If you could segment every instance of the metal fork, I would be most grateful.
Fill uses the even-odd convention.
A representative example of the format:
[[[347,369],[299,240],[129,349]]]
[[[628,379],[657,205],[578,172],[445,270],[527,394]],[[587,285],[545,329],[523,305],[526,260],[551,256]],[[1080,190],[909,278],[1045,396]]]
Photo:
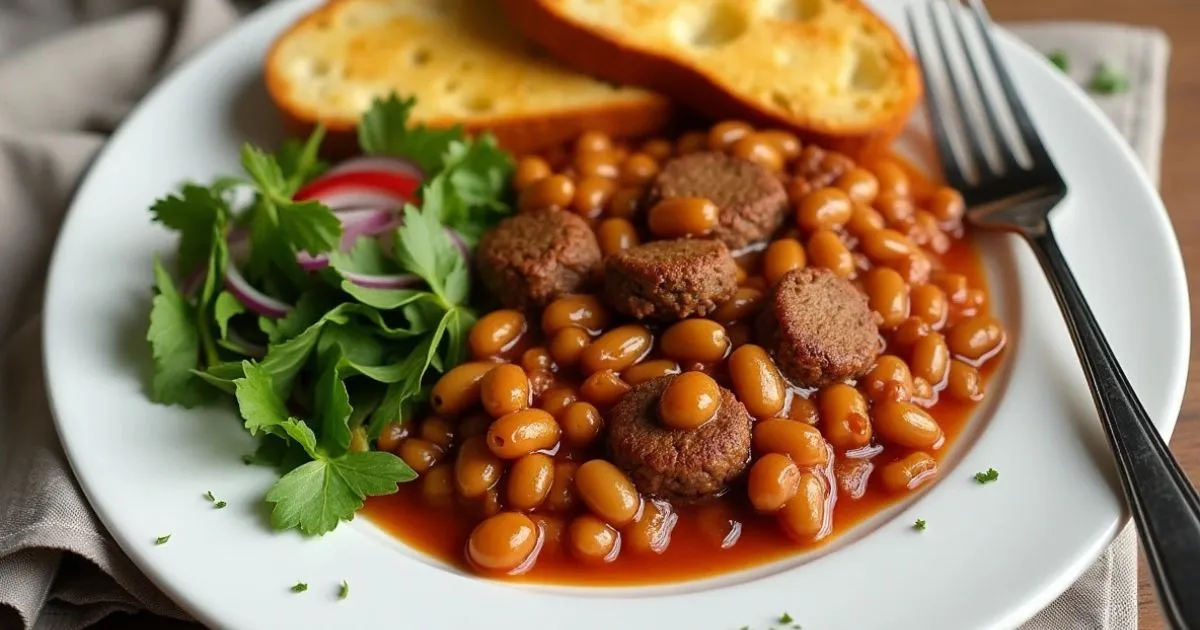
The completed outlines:
[[[1168,619],[1174,628],[1200,628],[1200,498],[1155,428],[1105,338],[1056,241],[1049,218],[1052,210],[1065,196],[1068,189],[1045,148],[998,53],[990,32],[990,18],[980,0],[967,0],[965,9],[957,0],[919,0],[907,6],[908,26],[924,79],[927,111],[948,184],[960,190],[967,204],[967,220],[975,226],[1020,234],[1032,247],[1048,279],[1067,324],[1115,458],[1124,493],[1134,518]],[[1000,123],[1001,104],[1006,105],[1029,158],[1023,166]],[[983,75],[993,75],[1004,97],[1002,104],[988,96]],[[966,155],[957,156],[953,148],[951,123],[958,121]],[[952,32],[968,71],[955,66],[946,31]],[[948,79],[951,97],[939,97],[934,76],[939,69]],[[984,52],[980,55],[970,44],[964,21],[973,22]],[[999,165],[989,162],[984,142],[985,134],[999,154]],[[983,116],[970,113],[967,97],[973,93],[982,104]],[[931,36],[920,34],[923,19]],[[938,11],[935,5],[940,2],[947,10]]]

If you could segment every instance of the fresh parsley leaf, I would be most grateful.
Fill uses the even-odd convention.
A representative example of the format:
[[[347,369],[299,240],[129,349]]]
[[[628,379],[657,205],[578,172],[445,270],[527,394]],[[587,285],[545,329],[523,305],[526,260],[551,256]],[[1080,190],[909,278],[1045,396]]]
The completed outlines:
[[[993,468],[989,468],[986,472],[981,472],[974,474],[974,480],[980,484],[984,484],[996,481],[999,475],[997,471]]]
[[[216,500],[212,492],[211,491],[207,491],[203,496],[204,496],[204,498],[210,502],[215,502]]]
[[[262,195],[271,200],[286,200],[294,191],[290,188],[288,180],[275,158],[258,148],[248,144],[243,147],[241,154],[241,163],[243,168],[250,176]]]
[[[278,206],[278,225],[298,252],[302,250],[314,255],[331,251],[339,245],[342,232],[342,224],[329,208],[317,201],[302,201],[304,202],[283,203]]]
[[[239,300],[227,291],[222,291],[218,295],[214,303],[214,317],[217,324],[221,339],[228,339],[228,323],[231,318],[246,311],[245,307]]]
[[[305,292],[295,303],[293,308],[283,318],[275,319],[261,318],[270,324],[260,321],[260,326],[267,335],[270,343],[276,344],[298,336],[311,326],[322,320],[323,316],[338,305],[342,300],[331,291],[320,291],[315,290]]]
[[[459,126],[447,129],[433,130],[422,125],[410,126],[409,119],[416,102],[414,98],[401,99],[393,93],[385,99],[376,99],[369,110],[362,116],[357,127],[359,145],[365,153],[373,155],[388,155],[412,160],[429,174],[441,170],[444,156],[450,143],[463,138],[465,134]]]
[[[924,531],[926,528],[926,521],[923,519],[916,519],[913,525],[913,529],[920,531]]]
[[[247,430],[254,436],[264,432],[279,434],[278,426],[289,419],[289,414],[283,400],[275,390],[271,373],[264,365],[245,360],[242,365],[244,376],[233,381],[236,389],[236,399]]]
[[[350,591],[348,581],[344,580],[340,584],[338,596],[340,600],[345,600],[348,596]]]
[[[166,535],[160,536],[155,539],[155,545],[161,545],[166,544],[170,539],[172,535],[168,534]]]
[[[779,623],[784,624],[788,624],[793,622],[794,620],[790,614],[785,611],[779,618]]]
[[[320,446],[332,456],[337,457],[346,452],[350,444],[351,434],[348,423],[352,410],[347,389],[342,374],[342,356],[339,351],[327,353],[323,361],[324,365],[315,386],[315,412],[318,419],[321,433]]]
[[[318,125],[303,144],[292,138],[287,139],[277,152],[276,159],[284,179],[288,184],[288,188],[294,191],[327,169],[328,165],[319,159],[319,150],[325,136],[326,130],[322,125]]]
[[[214,508],[217,509],[222,509],[226,507],[227,506],[227,502],[223,500],[219,500],[214,503]]]
[[[391,310],[402,307],[417,300],[425,298],[437,298],[434,294],[422,290],[404,289],[378,289],[362,287],[349,281],[342,281],[341,286],[342,290],[364,304],[380,310]]]
[[[155,366],[151,387],[153,400],[160,403],[181,405],[191,407],[207,400],[209,391],[198,384],[193,371],[199,361],[201,341],[194,323],[194,310],[177,290],[169,274],[156,258],[154,265],[157,295],[153,298],[149,326],[146,338],[150,343]]]
[[[351,272],[369,275],[383,275],[399,273],[399,268],[394,260],[387,256],[378,239],[374,237],[359,237],[348,252],[334,251],[329,254],[330,266],[340,273]]]
[[[384,362],[384,353],[390,348],[377,337],[372,327],[354,321],[343,324],[327,324],[317,346],[318,357],[324,357],[331,352],[338,352],[345,363],[375,366]]]
[[[1069,58],[1066,52],[1062,50],[1055,50],[1048,53],[1047,56],[1048,60],[1061,71],[1065,73],[1069,71]]]
[[[453,259],[450,270],[445,277],[444,283],[443,296],[448,303],[454,305],[464,304],[470,293],[470,272],[462,257],[459,256]]]
[[[461,363],[466,357],[468,346],[468,336],[477,319],[472,311],[464,307],[456,307],[451,310],[452,319],[447,327],[449,343],[445,357],[445,364],[455,366]]]
[[[1088,88],[1095,93],[1107,95],[1123,92],[1129,90],[1129,82],[1128,77],[1105,62],[1101,62],[1096,67],[1088,83]]]
[[[295,593],[299,593],[304,592],[308,590],[308,584],[304,582],[298,582],[289,589]]]
[[[333,530],[339,521],[352,519],[355,512],[360,509],[366,497],[394,493],[399,483],[410,481],[416,478],[416,473],[401,459],[390,453],[372,451],[346,454],[338,458],[322,457],[299,467],[282,477],[268,493],[266,500],[274,505],[271,518],[273,526],[277,529],[297,528],[305,534],[320,535]]]
[[[317,450],[317,438],[313,432],[304,421],[293,418],[289,418],[280,424],[282,431],[297,444],[301,446],[310,459],[318,459],[320,456]]]
[[[177,264],[180,273],[186,275],[191,274],[203,264],[209,255],[214,237],[214,226],[223,226],[229,214],[229,208],[223,199],[208,188],[193,184],[185,184],[178,193],[157,200],[151,208],[154,220],[179,233],[178,258]]]
[[[397,230],[396,249],[396,258],[406,270],[418,276],[428,284],[435,294],[444,296],[443,280],[452,268],[454,252],[450,251],[454,247],[446,237],[442,224],[433,215],[423,213],[414,206],[409,205],[404,208],[404,225]]]

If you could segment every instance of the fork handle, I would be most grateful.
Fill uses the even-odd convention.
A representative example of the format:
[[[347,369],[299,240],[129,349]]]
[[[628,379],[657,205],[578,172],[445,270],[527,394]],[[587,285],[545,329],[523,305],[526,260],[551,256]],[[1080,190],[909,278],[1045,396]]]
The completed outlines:
[[[1168,618],[1175,629],[1200,629],[1200,497],[1158,433],[1120,366],[1064,258],[1052,231],[1048,226],[1043,230],[1026,235],[1045,272],[1062,311],[1091,389],[1095,404],[1115,456],[1122,486],[1135,521]]]

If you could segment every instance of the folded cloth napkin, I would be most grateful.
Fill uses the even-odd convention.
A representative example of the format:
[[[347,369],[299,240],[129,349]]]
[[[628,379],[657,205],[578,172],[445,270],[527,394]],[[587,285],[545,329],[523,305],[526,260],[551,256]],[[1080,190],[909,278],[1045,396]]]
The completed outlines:
[[[0,419],[0,629],[73,630],[85,627],[111,612],[144,610],[163,616],[161,628],[175,627],[187,615],[153,586],[113,543],[89,508],[71,474],[52,425],[41,377],[39,309],[45,270],[54,236],[78,179],[110,130],[166,69],[185,55],[230,27],[238,17],[237,7],[227,0],[0,0],[0,270]],[[1072,59],[1072,77],[1084,82],[1100,55],[1130,77],[1130,91],[1098,99],[1156,178],[1162,130],[1167,43],[1159,31],[1096,24],[1041,24],[1015,27],[1016,32],[1042,50],[1062,49]],[[1129,629],[1137,627],[1136,538],[1130,526],[1077,583],[1024,627],[1032,629]]]

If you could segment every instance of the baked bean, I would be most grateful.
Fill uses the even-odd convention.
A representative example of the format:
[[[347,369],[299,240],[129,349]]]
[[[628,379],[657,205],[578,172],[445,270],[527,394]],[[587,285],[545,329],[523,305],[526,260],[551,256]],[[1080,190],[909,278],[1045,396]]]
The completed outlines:
[[[838,383],[824,388],[818,393],[818,407],[820,414],[822,431],[827,441],[838,451],[847,451],[869,445],[872,435],[872,428],[868,415],[867,402],[861,392],[848,384]]]
[[[714,363],[723,359],[729,350],[729,340],[724,326],[710,319],[694,318],[680,321],[670,326],[663,332],[658,347],[666,356],[681,362],[691,362]]]
[[[479,403],[483,376],[498,364],[487,362],[468,362],[455,367],[441,376],[432,388],[430,401],[433,412],[444,417],[453,417]]]
[[[455,463],[455,483],[460,495],[466,498],[476,498],[481,496],[498,482],[503,471],[503,462],[493,454],[488,447],[486,437],[481,435],[469,438],[461,444]]]
[[[774,418],[757,422],[752,429],[752,443],[755,450],[760,453],[777,453],[789,456],[798,466],[806,467],[823,465],[829,461],[829,454],[825,439],[816,427],[787,419]]]
[[[554,386],[556,380],[554,376],[549,370],[538,369],[528,373],[531,397],[534,399],[541,397],[547,390]]]
[[[610,179],[595,175],[588,175],[581,178],[576,185],[576,190],[571,205],[573,211],[586,218],[595,218],[600,216],[606,208],[609,199],[616,189],[616,184]]]
[[[731,148],[734,143],[754,132],[754,128],[746,122],[735,120],[719,122],[711,128],[707,140],[707,145],[710,150],[723,151]]]
[[[449,448],[453,445],[455,436],[454,431],[449,422],[442,418],[437,416],[431,416],[422,421],[420,431],[420,437],[444,450]]]
[[[577,398],[576,392],[568,387],[558,387],[549,389],[543,393],[538,402],[538,407],[557,418],[565,411],[565,409],[576,402]]]
[[[498,514],[502,511],[503,507],[500,500],[500,495],[496,486],[488,489],[477,501],[473,501],[473,505],[470,508],[475,515],[475,518],[482,519],[494,516]]]
[[[488,371],[482,378],[480,396],[485,411],[497,418],[524,409],[529,405],[530,395],[530,388],[528,376],[520,367],[512,364],[501,364]]]
[[[890,160],[881,160],[873,164],[873,171],[878,180],[880,193],[889,192],[899,196],[906,197],[911,196],[911,187],[908,173],[898,164]]]
[[[935,403],[933,387],[925,378],[914,377],[913,384],[912,402],[923,407],[928,407]]]
[[[707,423],[715,417],[721,405],[721,391],[715,380],[702,372],[686,372],[675,378],[663,391],[658,404],[658,418],[665,426],[679,430],[693,430]]]
[[[789,272],[795,269],[802,269],[806,264],[806,254],[803,246],[797,239],[785,238],[771,241],[763,257],[763,275],[768,285],[773,285]]]
[[[910,292],[911,310],[911,315],[927,322],[932,330],[940,330],[945,323],[948,315],[948,303],[945,293],[936,285],[928,283],[912,287]]]
[[[603,256],[610,256],[639,245],[640,241],[636,228],[629,220],[622,218],[609,218],[602,221],[596,229],[596,236]]]
[[[910,317],[903,322],[892,332],[891,337],[890,349],[899,353],[906,353],[914,347],[917,341],[931,333],[931,328],[925,321],[915,317]]]
[[[835,232],[828,230],[818,230],[810,236],[807,244],[808,254],[813,267],[822,267],[830,270],[840,277],[849,278],[854,274],[855,268],[853,257],[851,253]]]
[[[409,438],[400,443],[397,454],[411,468],[418,474],[424,473],[434,466],[443,457],[443,450],[436,445],[426,440],[419,438]]]
[[[669,546],[671,535],[678,518],[670,504],[664,501],[646,501],[638,518],[631,524],[625,527],[621,535],[622,549],[641,554],[651,553],[660,554]]]
[[[465,418],[461,419],[458,423],[456,434],[457,440],[460,444],[472,437],[485,435],[488,428],[492,422],[493,418],[482,412],[469,415]]]
[[[812,192],[802,200],[797,209],[796,216],[797,224],[803,229],[810,232],[822,229],[831,230],[839,229],[850,219],[853,209],[850,198],[845,191],[838,188],[828,187]]]
[[[885,489],[895,494],[907,493],[936,478],[938,468],[937,461],[929,455],[923,452],[917,451],[897,460],[884,465],[881,470],[881,477]]]
[[[618,532],[607,523],[589,514],[577,516],[569,525],[567,531],[568,542],[572,553],[579,560],[591,563],[606,563],[614,561],[620,553],[620,538]]]
[[[965,202],[960,192],[952,188],[946,187],[939,187],[930,198],[929,205],[929,210],[939,222],[948,223],[960,222],[965,212]]]
[[[519,511],[529,511],[539,506],[548,495],[553,482],[554,462],[551,457],[540,453],[531,453],[516,460],[508,472],[506,483],[508,506]]]
[[[915,217],[916,207],[908,197],[901,196],[890,192],[880,194],[875,200],[873,206],[885,220],[889,224],[894,228],[906,228],[915,224]]]
[[[982,387],[982,379],[977,369],[970,365],[958,360],[950,360],[945,392],[954,398],[966,402],[973,402],[981,400],[983,396]]]
[[[528,515],[541,531],[542,544],[538,557],[542,558],[555,556],[561,553],[567,524],[563,518],[555,515],[538,513]]]
[[[487,313],[473,325],[469,334],[469,342],[474,358],[481,359],[495,357],[515,346],[528,329],[525,315],[518,311],[509,309],[502,309]]]
[[[966,304],[973,307],[983,307],[987,302],[987,293],[980,288],[972,288],[968,290]]]
[[[711,319],[727,326],[746,320],[756,314],[762,305],[763,293],[757,289],[743,286],[736,290],[733,297],[719,305],[711,314]]]
[[[711,501],[699,506],[697,517],[699,529],[714,546],[720,549],[729,549],[736,545],[742,532],[743,526],[726,501]]]
[[[652,335],[645,326],[633,324],[616,327],[602,335],[585,348],[580,358],[581,367],[585,373],[589,374],[605,369],[620,371],[640,361],[650,351],[652,343]]]
[[[917,244],[939,254],[943,254],[947,252],[951,244],[949,235],[942,231],[934,215],[924,210],[918,210],[914,216],[914,224],[909,233],[911,239]]]
[[[931,282],[942,289],[950,303],[956,305],[960,305],[965,304],[968,298],[968,282],[966,277],[961,274],[943,272],[939,272],[931,275]]]
[[[867,273],[864,280],[864,288],[867,294],[871,310],[879,314],[881,318],[879,326],[881,330],[892,330],[909,317],[910,311],[909,289],[898,272],[886,267],[877,267]]]
[[[913,249],[908,255],[889,260],[882,263],[896,270],[911,285],[916,285],[926,283],[932,271],[932,264],[927,255],[913,245]]]
[[[639,150],[657,161],[664,161],[672,156],[674,149],[670,141],[660,138],[654,138],[644,142]]]
[[[796,495],[799,489],[800,479],[800,470],[787,455],[776,453],[767,453],[757,460],[752,466],[748,475],[747,494],[751,503],[757,511],[764,513],[772,513],[779,510]]]
[[[470,534],[467,547],[467,556],[474,566],[489,571],[508,573],[519,573],[531,567],[537,550],[540,531],[531,518],[516,512],[505,512],[490,517],[480,523]]]
[[[1000,349],[1005,342],[1005,332],[998,321],[989,315],[977,315],[956,323],[948,330],[946,340],[950,350],[956,355],[970,361],[979,361],[984,360]]]
[[[864,496],[868,487],[869,478],[874,469],[874,463],[868,459],[861,459],[843,458],[838,460],[834,467],[834,473],[838,486],[838,499],[848,498],[852,500],[858,500]]]
[[[627,219],[633,217],[638,211],[643,193],[641,189],[637,188],[619,188],[610,196],[606,211],[606,216],[613,218],[623,218]]]
[[[580,154],[606,152],[612,150],[613,146],[611,138],[605,133],[598,131],[586,131],[576,138],[574,148],[576,154]]]
[[[381,451],[394,452],[401,442],[403,440],[408,437],[411,432],[408,423],[393,422],[385,425],[381,431],[376,441],[376,448]]]
[[[879,183],[874,174],[864,168],[854,168],[842,174],[834,183],[834,186],[844,191],[852,202],[859,204],[869,204],[873,202],[879,192]]]
[[[536,451],[554,448],[560,439],[561,431],[553,416],[541,409],[526,409],[505,415],[492,423],[487,434],[487,443],[493,454],[503,459],[515,459]]]
[[[610,319],[609,311],[595,295],[578,294],[559,297],[548,305],[543,312],[542,319],[542,329],[547,336],[551,336],[564,328],[573,326],[582,328],[592,334],[598,334],[607,326]]]
[[[442,507],[451,505],[454,499],[454,467],[448,463],[440,463],[429,470],[420,477],[422,496],[427,505]]]
[[[575,504],[576,495],[575,476],[578,467],[577,463],[566,461],[556,461],[554,468],[553,477],[550,491],[543,504],[544,508],[554,512],[564,513],[572,510]]]
[[[575,402],[570,405],[557,417],[566,443],[575,448],[584,448],[596,441],[604,426],[604,420],[598,409],[592,404],[585,402]]]
[[[777,172],[782,170],[784,163],[784,159],[781,153],[770,140],[763,138],[757,134],[751,134],[740,139],[733,143],[729,150],[732,156],[747,160],[757,164],[770,171]]]
[[[523,191],[532,184],[550,175],[552,171],[549,165],[543,158],[536,156],[524,156],[519,160],[513,175],[513,187],[518,193]]]
[[[861,239],[864,234],[884,228],[886,224],[883,216],[873,208],[864,204],[855,204],[850,217],[845,226],[848,232]]]
[[[673,197],[661,201],[649,210],[648,226],[651,233],[660,239],[704,236],[713,230],[718,224],[719,208],[708,199],[696,197]]]
[[[798,176],[790,179],[785,182],[785,191],[787,195],[789,204],[797,209],[803,201],[814,189],[810,182],[804,177]]]
[[[915,246],[906,236],[894,230],[885,228],[866,233],[860,237],[860,245],[863,251],[870,259],[878,264],[886,264],[891,261],[903,258],[912,254],[915,250]]]
[[[569,178],[563,175],[552,175],[539,180],[528,187],[520,194],[519,207],[520,211],[529,211],[543,209],[565,209],[569,207],[575,194],[575,183]]]
[[[582,328],[568,327],[560,330],[551,338],[548,348],[551,356],[559,367],[571,367],[578,363],[583,352],[589,344],[591,340],[589,333]]]
[[[940,447],[944,440],[943,431],[934,418],[921,408],[913,404],[904,402],[885,400],[876,403],[872,410],[873,427],[888,444],[915,449],[935,449]]]
[[[913,376],[924,379],[935,388],[942,384],[946,376],[950,359],[949,352],[945,338],[939,333],[931,333],[920,340],[913,346],[910,364]]]
[[[611,152],[597,152],[591,153],[578,154],[573,162],[575,170],[581,178],[589,178],[594,177],[615,180],[619,174],[619,162],[616,156]]]
[[[642,185],[654,178],[659,170],[659,163],[652,157],[644,153],[635,153],[624,160],[621,165],[620,178],[622,183],[630,185]]]
[[[908,364],[900,358],[894,355],[881,355],[869,373],[864,377],[863,384],[871,401],[889,400],[908,401],[911,397],[913,387],[910,369]]]
[[[580,387],[580,394],[587,401],[602,409],[607,409],[617,403],[623,395],[631,389],[630,385],[621,379],[617,373],[609,369],[598,371],[588,376]]]
[[[736,349],[729,356],[728,367],[733,390],[752,416],[759,418],[770,418],[780,413],[786,401],[787,394],[783,378],[774,362],[762,346],[747,344]]]
[[[608,523],[620,528],[633,521],[641,506],[641,500],[633,484],[614,464],[602,459],[592,459],[579,466],[575,474],[575,485],[580,497],[593,513]]]
[[[661,359],[646,361],[630,367],[622,371],[620,375],[623,381],[632,386],[663,376],[680,373],[680,365],[673,360]]]
[[[824,482],[811,472],[802,472],[799,477],[797,494],[779,511],[779,521],[786,534],[800,542],[812,541],[824,536],[828,532],[827,513],[827,493]]]
[[[522,368],[530,375],[537,371],[552,371],[557,368],[547,349],[543,347],[535,347],[527,350],[522,354],[520,363]]]
[[[788,412],[788,417],[792,420],[815,426],[819,421],[818,409],[816,403],[810,399],[793,392]]]
[[[676,143],[675,151],[679,155],[684,155],[704,150],[708,148],[708,133],[701,131],[693,131],[682,134]]]
[[[796,135],[790,132],[781,130],[765,130],[755,134],[760,138],[770,143],[782,157],[786,161],[790,161],[796,158],[801,152],[801,144]]]

